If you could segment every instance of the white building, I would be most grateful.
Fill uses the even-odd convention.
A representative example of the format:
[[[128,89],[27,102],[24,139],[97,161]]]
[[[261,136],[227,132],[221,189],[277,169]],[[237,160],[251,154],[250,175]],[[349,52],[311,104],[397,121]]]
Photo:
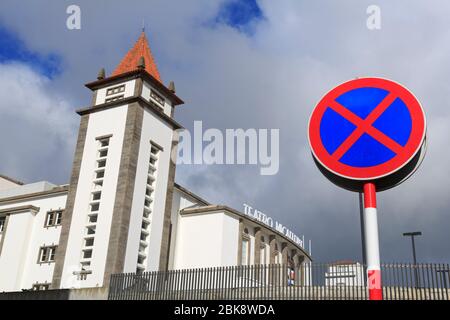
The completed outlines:
[[[101,69],[97,80],[86,85],[93,93],[92,105],[77,111],[81,118],[71,177],[68,185],[56,185],[46,182],[25,184],[0,175],[0,291],[17,291],[29,289],[91,288],[108,286],[110,275],[115,273],[222,266],[292,262],[297,265],[312,260],[301,245],[259,221],[226,206],[212,205],[174,182],[176,165],[171,159],[171,151],[177,148],[176,129],[183,128],[173,118],[175,108],[184,102],[176,95],[173,83],[166,87],[162,82],[143,32],[136,43],[109,78]]]

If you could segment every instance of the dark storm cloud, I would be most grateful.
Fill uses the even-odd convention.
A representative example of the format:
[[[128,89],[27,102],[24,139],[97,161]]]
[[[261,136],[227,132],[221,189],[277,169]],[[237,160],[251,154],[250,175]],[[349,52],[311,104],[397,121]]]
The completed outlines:
[[[212,26],[206,22],[218,16],[224,1],[76,1],[82,11],[82,30],[70,31],[65,28],[66,8],[73,1],[22,1],[20,6],[14,1],[3,1],[0,5],[0,22],[17,33],[31,50],[46,54],[59,54],[62,58],[62,73],[51,81],[51,85],[37,88],[43,96],[40,108],[44,108],[46,96],[56,95],[75,109],[88,103],[91,95],[81,84],[95,78],[98,68],[105,67],[110,72],[137,37],[144,18],[151,46],[164,81],[175,80],[179,94],[187,103],[176,111],[176,119],[192,130],[193,120],[203,120],[203,128],[280,128],[280,172],[274,176],[261,176],[256,166],[178,166],[177,180],[211,201],[223,203],[241,209],[244,202],[249,203],[312,240],[314,259],[321,261],[360,257],[360,233],[357,195],[339,189],[322,177],[312,161],[306,138],[307,121],[316,102],[333,86],[355,77],[369,75],[387,77],[404,84],[416,94],[427,112],[429,145],[427,156],[420,170],[406,183],[396,189],[380,194],[379,211],[382,260],[410,260],[410,243],[400,235],[406,231],[422,230],[424,234],[417,243],[419,261],[448,261],[450,240],[449,170],[450,157],[448,147],[450,112],[448,105],[450,98],[450,26],[447,18],[450,5],[447,1],[289,1],[257,1],[263,17],[252,26],[252,33],[246,33],[225,23]],[[29,129],[25,126],[15,137],[21,144],[7,143],[8,156],[1,154],[0,171],[9,170],[12,175],[19,172],[21,168],[5,165],[25,148],[42,143],[38,140],[19,138]],[[20,163],[23,174],[20,178],[36,178],[33,173],[48,165],[48,159],[24,158]],[[382,19],[381,30],[371,31],[366,28],[366,9],[369,4],[380,5]],[[66,153],[67,161],[49,162],[69,177],[73,148],[73,139]],[[24,105],[1,119],[0,135],[4,137],[6,122],[15,117],[22,118]],[[61,182],[61,172],[46,172],[48,180]],[[60,115],[69,123],[78,121],[77,115],[67,112]],[[52,145],[43,144],[41,150],[44,155],[54,152]],[[56,138],[62,127],[40,129],[52,132]],[[39,128],[34,128],[32,136],[38,136]]]

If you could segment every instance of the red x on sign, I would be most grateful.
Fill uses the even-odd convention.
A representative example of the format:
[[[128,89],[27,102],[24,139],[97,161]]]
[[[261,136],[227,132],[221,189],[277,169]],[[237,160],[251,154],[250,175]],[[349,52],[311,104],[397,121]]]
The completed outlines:
[[[325,95],[312,113],[309,125],[309,140],[312,152],[317,161],[325,168],[335,174],[346,178],[358,180],[369,180],[386,176],[399,170],[415,156],[422,146],[425,136],[426,126],[424,113],[418,101],[411,92],[399,84],[389,80],[377,78],[362,78],[349,81],[336,87]]]

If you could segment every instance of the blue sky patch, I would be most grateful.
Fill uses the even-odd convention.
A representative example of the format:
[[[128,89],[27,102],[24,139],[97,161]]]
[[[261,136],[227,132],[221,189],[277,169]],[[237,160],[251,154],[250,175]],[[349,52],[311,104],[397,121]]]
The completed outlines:
[[[263,19],[263,13],[258,5],[256,0],[231,0],[233,1],[226,2],[220,9],[218,14],[215,19],[215,23],[222,23],[227,25],[240,31],[248,34],[252,34],[250,23],[258,20]]]
[[[27,64],[40,73],[49,78],[52,78],[61,73],[61,58],[59,55],[52,53],[47,55],[43,55],[29,50],[20,38],[14,33],[4,27],[0,23],[0,63],[18,61]]]

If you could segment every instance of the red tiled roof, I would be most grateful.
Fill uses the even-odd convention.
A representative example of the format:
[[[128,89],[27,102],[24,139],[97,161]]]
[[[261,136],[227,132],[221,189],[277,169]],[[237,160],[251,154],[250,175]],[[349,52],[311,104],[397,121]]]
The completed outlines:
[[[138,69],[137,66],[141,57],[144,57],[145,65],[145,70],[152,76],[160,82],[162,82],[154,59],[152,54],[146,37],[144,32],[142,32],[139,38],[134,45],[128,52],[117,67],[111,75],[114,76],[128,72],[133,71]]]

